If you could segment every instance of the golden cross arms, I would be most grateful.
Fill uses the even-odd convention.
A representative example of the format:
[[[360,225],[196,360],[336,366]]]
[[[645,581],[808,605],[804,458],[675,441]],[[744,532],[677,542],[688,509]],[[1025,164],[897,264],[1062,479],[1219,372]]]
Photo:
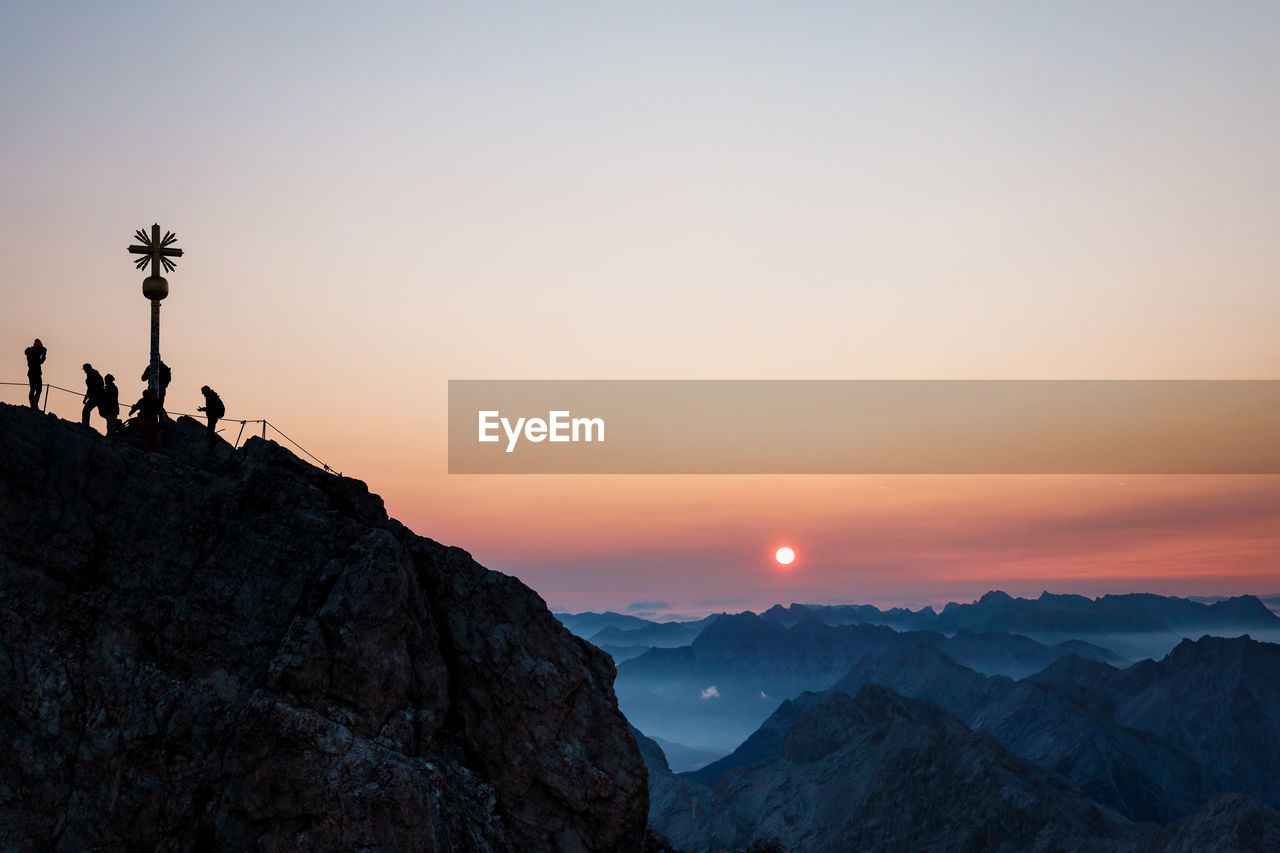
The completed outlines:
[[[172,246],[176,239],[176,235],[169,231],[161,238],[159,224],[153,224],[150,235],[141,230],[134,232],[140,244],[128,246],[128,252],[144,256],[135,261],[136,266],[140,271],[150,262],[152,276],[159,276],[161,264],[166,272],[171,272],[177,267],[170,258],[183,256],[183,250]]]

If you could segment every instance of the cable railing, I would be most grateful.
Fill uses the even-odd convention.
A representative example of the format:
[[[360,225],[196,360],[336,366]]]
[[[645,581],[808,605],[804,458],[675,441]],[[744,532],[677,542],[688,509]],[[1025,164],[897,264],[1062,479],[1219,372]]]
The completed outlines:
[[[243,437],[247,424],[261,425],[260,435],[263,439],[267,439],[267,430],[270,429],[328,473],[341,476],[341,472],[334,469],[286,434],[281,429],[264,418],[254,419],[243,419],[222,417],[218,420],[231,424],[239,424],[240,428],[232,447],[238,448],[239,442]],[[83,398],[84,392],[66,388],[49,383],[43,383],[41,411],[48,412],[50,390],[56,390]],[[165,410],[170,415],[190,417],[197,420],[204,419],[198,414]],[[29,382],[0,382],[0,386],[18,386],[29,388]]]

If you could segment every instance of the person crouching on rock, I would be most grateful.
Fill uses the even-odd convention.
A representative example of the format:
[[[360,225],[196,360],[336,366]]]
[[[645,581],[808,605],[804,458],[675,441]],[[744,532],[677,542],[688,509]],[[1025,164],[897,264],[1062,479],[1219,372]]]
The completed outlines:
[[[218,394],[207,385],[200,388],[205,400],[205,405],[198,408],[198,411],[205,412],[208,420],[207,435],[210,440],[216,439],[216,423],[225,413],[225,407]]]
[[[153,390],[149,388],[143,392],[143,396],[130,408],[130,415],[138,412],[137,422],[139,427],[142,449],[148,451],[155,451],[158,447],[159,424],[161,419],[165,414],[163,407]]]
[[[86,392],[83,399],[82,424],[87,427],[90,425],[90,417],[92,413],[99,405],[104,389],[104,383],[101,374],[89,363],[85,363],[82,368],[85,374]]]
[[[38,337],[31,347],[26,348],[24,352],[28,366],[27,373],[30,387],[29,394],[29,402],[32,409],[39,409],[38,401],[43,389],[42,376],[42,367],[47,355],[47,351]]]
[[[104,379],[104,388],[99,404],[98,410],[107,423],[107,437],[118,435],[120,429],[119,414],[120,410],[119,399],[119,392],[113,375],[107,374]]]

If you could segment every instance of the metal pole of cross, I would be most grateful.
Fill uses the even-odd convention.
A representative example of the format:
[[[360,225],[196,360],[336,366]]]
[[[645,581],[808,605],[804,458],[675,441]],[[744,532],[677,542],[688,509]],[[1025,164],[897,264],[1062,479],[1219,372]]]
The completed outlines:
[[[143,282],[143,294],[151,303],[150,377],[148,385],[158,399],[161,395],[159,362],[160,358],[159,343],[160,303],[168,294],[168,281],[159,274],[162,266],[167,273],[173,271],[177,265],[169,258],[182,256],[184,251],[171,245],[177,240],[173,232],[167,232],[161,239],[159,224],[153,224],[149,234],[140,229],[134,233],[140,243],[127,247],[130,253],[141,255],[134,263],[140,271],[150,263],[151,273]]]

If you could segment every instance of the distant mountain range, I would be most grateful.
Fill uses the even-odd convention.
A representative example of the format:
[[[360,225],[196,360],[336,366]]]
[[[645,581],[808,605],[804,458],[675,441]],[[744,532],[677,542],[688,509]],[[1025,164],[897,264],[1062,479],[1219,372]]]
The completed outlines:
[[[1038,671],[1056,659],[1070,655],[1116,663],[1125,662],[1107,649],[1082,641],[1070,641],[1050,646],[1013,633],[960,631],[951,637],[936,631],[900,632],[882,625],[828,625],[811,619],[786,628],[752,613],[720,617],[700,633],[690,645],[674,649],[656,648],[620,665],[619,671],[629,678],[651,675],[667,679],[687,677],[711,683],[726,679],[749,678],[778,696],[824,683],[831,684],[863,657],[886,650],[921,645],[935,646],[953,659],[985,672],[1022,676]]]
[[[1085,850],[1175,853],[1280,850],[1280,645],[1243,637],[1280,637],[1280,618],[1256,596],[1200,600],[1145,594],[1016,598],[995,590],[974,602],[913,611],[861,605],[789,605],[758,613],[718,614],[698,621],[660,623],[625,614],[559,614],[561,622],[615,656],[619,705],[637,729],[665,738],[678,766],[692,766],[689,750],[719,750],[723,757],[689,772],[674,774],[660,744],[636,734],[650,774],[650,822],[682,850],[742,849],[775,837],[793,853],[823,850]]]
[[[985,676],[957,664],[933,645],[917,645],[863,658],[834,689],[788,700],[732,755],[697,772],[676,776],[653,753],[656,745],[639,743],[650,772],[651,823],[687,850],[742,846],[757,836],[777,836],[792,852],[837,849],[1024,850],[1280,850],[1280,772],[1280,646],[1248,639],[1207,638],[1183,643],[1161,661],[1146,661],[1124,669],[1070,655],[1023,681]]]
[[[1272,611],[1280,614],[1280,593],[1275,593],[1271,594],[1259,595],[1257,597]],[[1209,604],[1227,600],[1228,596],[1187,596],[1188,600]]]
[[[863,658],[928,645],[958,663],[986,673],[1021,676],[1036,672],[1062,657],[1073,655],[1119,665],[1128,663],[1101,647],[1077,640],[1051,645],[1008,633],[960,631],[950,637],[935,631],[901,632],[879,624],[829,625],[811,617],[789,626],[750,612],[717,617],[689,645],[677,648],[654,648],[619,664],[615,688],[621,707],[633,724],[647,732],[704,749],[731,749],[754,730],[782,700],[805,691],[830,688]]]
[[[1207,634],[1233,636],[1251,631],[1280,642],[1280,597],[1271,595],[1266,602],[1254,595],[1194,599],[1141,593],[1090,597],[1044,593],[1034,599],[1015,598],[994,590],[969,604],[949,603],[940,613],[929,607],[914,611],[901,608],[882,610],[871,605],[776,605],[761,613],[715,614],[698,620],[658,622],[619,612],[555,614],[570,630],[609,653],[620,664],[640,657],[651,649],[689,647],[707,628],[722,619],[750,616],[787,629],[811,621],[830,626],[883,625],[901,631],[933,631],[951,636],[961,632],[1019,634],[1049,645],[1079,640],[1109,649],[1121,660],[1162,656],[1182,638]],[[979,660],[966,659],[958,649],[948,656],[983,672],[1001,672],[1015,677],[1039,670],[1047,662],[1034,653],[1020,664],[1009,660],[1009,669]],[[1082,648],[1081,656],[1093,656]]]
[[[573,633],[588,640],[595,634],[606,627],[615,627],[626,630],[643,628],[663,624],[632,615],[607,611],[602,613],[586,612],[575,614],[560,612],[552,614]]]
[[[1108,595],[1093,599],[1077,595],[1056,595],[1045,592],[1037,599],[1014,598],[1000,591],[993,591],[971,604],[948,604],[942,612],[931,617],[923,610],[920,624],[913,626],[946,632],[962,629],[1046,633],[1071,633],[1075,634],[1194,630],[1208,633],[1225,629],[1275,628],[1280,626],[1280,618],[1254,595],[1238,596],[1207,605],[1184,598],[1141,593]]]
[[[776,605],[759,614],[762,619],[787,627],[812,619],[830,625],[864,624],[885,625],[904,630],[931,630],[949,634],[960,630],[1073,635],[1150,632],[1195,632],[1211,634],[1227,631],[1243,632],[1253,629],[1280,629],[1280,618],[1272,609],[1280,609],[1280,595],[1268,596],[1265,601],[1257,596],[1187,598],[1140,593],[1094,597],[1043,593],[1036,599],[1015,598],[1001,591],[990,591],[973,603],[948,603],[940,613],[929,607],[914,611],[902,608],[883,610],[871,605],[826,605],[806,604]],[[668,647],[687,645],[722,613],[690,622],[655,622],[624,613],[556,613],[569,630],[598,645]]]

